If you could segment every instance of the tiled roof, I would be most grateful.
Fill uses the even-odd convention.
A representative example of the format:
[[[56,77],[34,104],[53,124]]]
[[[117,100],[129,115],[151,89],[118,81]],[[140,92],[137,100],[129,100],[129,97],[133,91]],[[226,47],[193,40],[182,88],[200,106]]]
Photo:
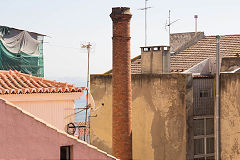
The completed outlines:
[[[205,38],[203,38],[193,45],[188,48],[184,50],[179,52],[176,56],[171,56],[171,72],[181,72],[192,67],[197,64],[208,58],[211,59],[215,64],[216,50],[216,42],[217,44],[216,36],[205,36]],[[224,57],[240,57],[240,34],[235,34],[237,35],[223,35],[221,36],[220,45],[221,58]],[[138,56],[132,59],[131,70],[132,68],[132,74],[141,74],[141,55]],[[112,70],[109,71],[104,74],[111,74]]]
[[[131,60],[131,74],[141,74],[141,55],[140,55],[136,57],[132,59]],[[112,74],[112,69],[108,71],[103,74]]]
[[[84,87],[76,87],[67,83],[58,82],[44,79],[44,78],[32,76],[32,75],[25,74],[18,71],[13,71],[9,70],[9,71],[0,70],[0,94],[17,94],[38,93],[49,93],[70,92],[80,92],[84,90],[88,90]]]
[[[216,42],[217,44],[216,36],[206,36],[206,37],[200,40],[195,44],[188,48],[180,52],[176,55],[171,57],[171,72],[180,72],[192,67],[193,66],[199,63],[207,58],[210,58],[215,64],[216,50]],[[238,57],[240,54],[240,35],[223,35],[222,37],[221,35],[220,45],[220,49],[221,57]]]

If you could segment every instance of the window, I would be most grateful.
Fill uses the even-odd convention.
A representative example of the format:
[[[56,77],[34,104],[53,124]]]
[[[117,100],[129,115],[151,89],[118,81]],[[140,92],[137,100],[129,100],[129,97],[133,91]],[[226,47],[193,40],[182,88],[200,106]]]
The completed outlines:
[[[71,153],[70,146],[61,146],[60,149],[60,160],[70,160],[70,157]]]
[[[206,133],[207,135],[214,134],[214,119],[212,118],[206,118]]]
[[[200,89],[199,96],[200,98],[209,97],[210,97],[210,90],[208,89]]]
[[[215,160],[214,157],[215,156],[210,156],[212,157],[207,157],[206,160]]]
[[[144,53],[145,52],[149,52],[150,50],[150,48],[143,48]]]
[[[201,139],[194,139],[194,153],[195,155],[204,154],[204,138],[199,138]]]
[[[213,116],[204,116],[206,117],[200,116],[202,117],[195,117],[193,122],[194,136],[194,160],[214,160],[214,121]]]
[[[194,158],[194,160],[205,160],[204,156],[203,158]]]
[[[153,50],[156,51],[160,50],[160,47],[154,47]]]
[[[194,123],[194,136],[200,135],[204,135],[204,119],[197,119],[193,121]]]
[[[211,138],[207,138],[206,141],[206,146],[207,154],[212,153],[214,153],[214,138],[213,137]]]

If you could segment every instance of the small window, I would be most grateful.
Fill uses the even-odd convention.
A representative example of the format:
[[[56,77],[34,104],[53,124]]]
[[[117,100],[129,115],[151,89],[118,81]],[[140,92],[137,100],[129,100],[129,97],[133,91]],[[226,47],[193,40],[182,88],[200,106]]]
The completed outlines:
[[[205,157],[200,157],[202,158],[194,158],[194,160],[205,160]]]
[[[203,90],[200,90],[200,95],[198,95],[202,98],[205,97],[209,97],[210,95],[209,94],[209,90],[205,89],[201,89]]]
[[[194,141],[194,160],[203,160],[201,159],[208,160],[212,160],[213,157],[214,159],[214,118],[210,117],[204,117],[200,119],[198,118],[193,120]]]
[[[207,138],[207,154],[212,153],[214,153],[214,138],[213,137],[211,138]]]
[[[143,51],[146,52],[150,51],[150,48],[143,48]]]
[[[168,47],[164,47],[165,52],[167,49],[168,51]]]
[[[214,119],[212,118],[207,118],[206,121],[206,134],[209,135],[214,134]]]
[[[194,155],[203,154],[204,154],[204,138],[200,138],[202,139],[194,139]]]
[[[70,150],[70,146],[61,146],[60,149],[60,160],[70,160],[70,156],[71,154]]]
[[[197,119],[193,121],[194,123],[194,136],[203,135],[204,135],[204,119]]]
[[[153,50],[155,51],[159,51],[160,49],[160,47],[154,47]]]
[[[206,160],[215,160],[214,156],[209,156],[211,157],[207,157]]]

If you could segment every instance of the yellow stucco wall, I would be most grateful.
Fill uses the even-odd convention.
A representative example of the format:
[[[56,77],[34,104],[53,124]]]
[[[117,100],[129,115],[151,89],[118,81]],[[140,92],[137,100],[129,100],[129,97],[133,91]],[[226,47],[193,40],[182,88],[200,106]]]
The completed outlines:
[[[175,74],[166,74],[162,75],[132,75],[133,111],[133,124],[132,128],[133,148],[133,158],[141,160],[151,159],[162,160],[186,160],[187,156],[187,140],[188,136],[187,131],[187,121],[192,101],[191,77],[189,75]],[[96,106],[101,106],[101,102],[105,104],[102,108],[96,111],[92,111],[90,115],[97,115],[97,117],[91,118],[91,143],[101,149],[111,154],[112,136],[112,100],[111,79],[111,75],[91,75],[91,92],[95,101]]]
[[[237,73],[233,74],[221,74],[220,103],[220,141],[221,159],[224,160],[239,160],[240,158],[240,104],[240,73]]]

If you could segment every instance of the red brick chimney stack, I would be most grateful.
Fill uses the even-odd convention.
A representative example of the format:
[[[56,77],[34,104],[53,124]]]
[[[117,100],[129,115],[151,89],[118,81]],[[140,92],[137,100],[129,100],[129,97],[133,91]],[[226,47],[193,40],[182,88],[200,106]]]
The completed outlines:
[[[122,160],[127,160],[132,159],[132,104],[131,81],[131,70],[130,47],[130,20],[132,16],[129,8],[123,7],[119,7],[115,8],[112,8],[112,12],[110,16],[113,22],[113,35],[112,39],[113,45],[113,56],[112,89],[113,94],[112,99],[112,112],[113,110],[112,117],[112,145],[113,155]]]

